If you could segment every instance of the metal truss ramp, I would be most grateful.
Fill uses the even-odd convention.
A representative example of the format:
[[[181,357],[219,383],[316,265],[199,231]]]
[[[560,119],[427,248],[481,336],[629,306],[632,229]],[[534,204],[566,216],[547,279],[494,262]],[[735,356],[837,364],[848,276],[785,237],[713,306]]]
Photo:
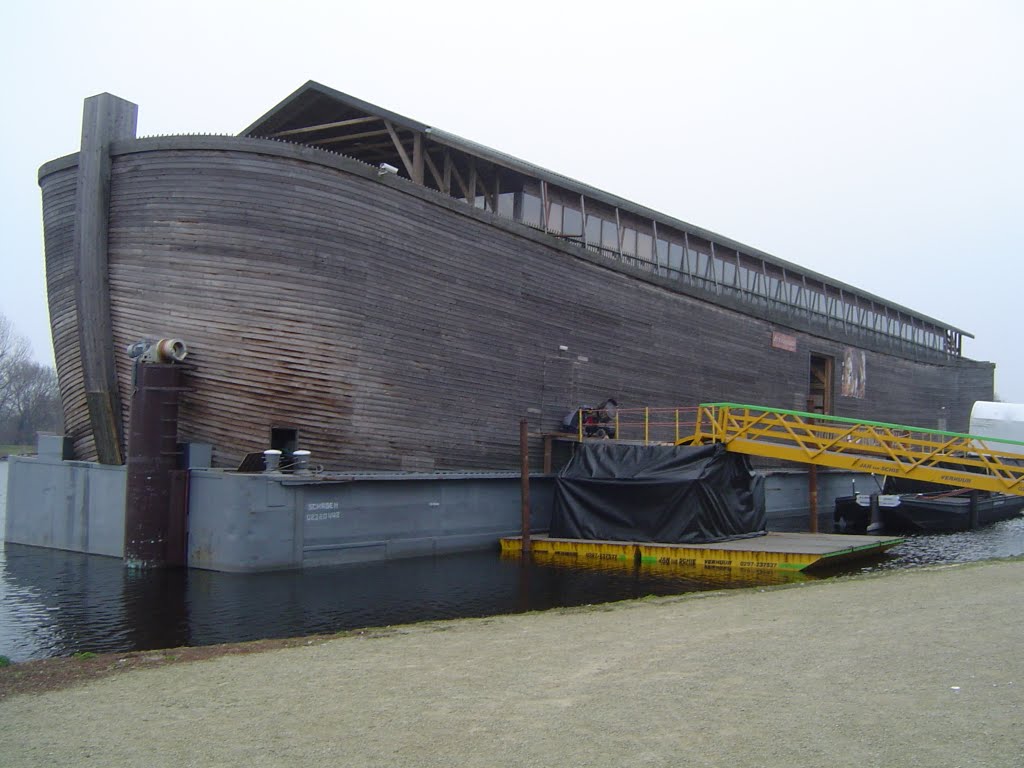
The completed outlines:
[[[1006,494],[1024,495],[1024,443],[921,428],[734,403],[706,403],[699,406],[694,435],[679,443],[723,442],[727,450],[746,454],[830,467],[906,478]]]

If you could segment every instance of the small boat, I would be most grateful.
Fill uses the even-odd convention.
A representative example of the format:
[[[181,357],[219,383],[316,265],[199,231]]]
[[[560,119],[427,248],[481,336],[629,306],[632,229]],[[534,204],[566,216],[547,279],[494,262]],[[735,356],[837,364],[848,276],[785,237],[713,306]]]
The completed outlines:
[[[834,521],[836,531],[853,534],[887,532],[918,533],[964,531],[1019,516],[1024,510],[1024,496],[1019,496],[975,491],[960,488],[951,490],[877,494],[877,519],[872,522],[871,495],[861,494],[837,498],[835,502]]]

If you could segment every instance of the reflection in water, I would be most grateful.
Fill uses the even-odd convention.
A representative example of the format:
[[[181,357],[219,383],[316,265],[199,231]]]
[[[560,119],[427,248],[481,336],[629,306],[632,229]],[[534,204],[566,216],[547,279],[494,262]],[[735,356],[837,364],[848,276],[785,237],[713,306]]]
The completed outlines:
[[[141,650],[312,634],[445,618],[493,615],[705,590],[805,581],[816,576],[797,573],[752,574],[740,569],[708,570],[656,564],[586,563],[556,558],[529,563],[488,552],[260,574],[229,574],[197,570],[127,571],[118,559],[6,544],[0,551],[0,653],[16,661],[89,651],[95,652]],[[1024,517],[969,533],[912,537],[871,564],[853,564],[852,570],[878,570],[1024,554]]]
[[[78,652],[128,651],[301,635],[446,618],[492,615],[765,583],[739,571],[701,571],[664,566],[616,564],[604,567],[557,562],[523,562],[519,558],[503,559],[491,552],[258,574],[229,574],[198,570],[128,571],[118,559],[7,544],[0,556],[0,652],[17,661]],[[770,583],[807,577],[796,574],[775,577]]]
[[[938,534],[925,534],[909,536],[905,542],[891,549],[884,559],[860,570],[874,571],[908,567],[970,562],[985,559],[1024,556],[1024,517],[1017,517],[1012,519],[995,523],[973,531]]]

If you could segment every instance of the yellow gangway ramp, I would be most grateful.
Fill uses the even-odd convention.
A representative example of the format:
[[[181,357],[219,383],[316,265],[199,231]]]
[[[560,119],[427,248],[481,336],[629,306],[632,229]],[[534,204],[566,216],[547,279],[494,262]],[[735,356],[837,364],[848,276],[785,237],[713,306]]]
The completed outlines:
[[[936,430],[734,403],[706,403],[699,406],[694,436],[679,443],[723,443],[728,451],[851,470],[874,473],[1007,494],[1024,495],[1024,442],[982,437]]]

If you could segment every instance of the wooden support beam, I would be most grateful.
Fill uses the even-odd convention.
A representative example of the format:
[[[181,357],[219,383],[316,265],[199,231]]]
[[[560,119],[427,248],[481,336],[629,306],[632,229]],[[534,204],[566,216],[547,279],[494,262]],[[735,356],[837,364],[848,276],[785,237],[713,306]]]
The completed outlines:
[[[424,160],[439,190],[447,194],[450,187],[450,176],[446,180],[442,175],[434,162],[430,156],[429,152],[424,152],[423,155]]]
[[[540,183],[541,213],[541,225],[544,231],[548,231],[549,205],[547,191],[547,186],[545,181],[541,178]]]
[[[357,118],[334,122],[315,125],[299,128],[280,131],[268,135],[269,137],[276,138],[287,136],[296,135],[335,128],[368,123],[383,119],[375,116],[369,116],[367,117]]]
[[[393,158],[394,148],[389,136],[384,142],[379,141],[375,142],[371,139],[368,140],[374,143],[365,143],[361,142],[355,145],[351,150],[347,147],[341,147],[343,151],[358,151],[360,159],[365,159],[366,155],[370,153],[376,153],[381,155],[382,157]]]
[[[587,224],[587,214],[584,194],[580,194],[580,207],[582,219],[582,241],[584,246],[588,245]]]
[[[395,130],[390,121],[385,120],[384,124],[387,131],[390,135],[395,148],[398,152],[401,159],[410,178],[414,178],[414,170],[413,165]]]
[[[453,166],[450,151],[446,146],[444,152],[444,181],[442,191],[446,194],[451,195],[451,179]]]
[[[652,258],[653,263],[657,266],[657,273],[662,275],[661,268],[661,257],[658,248],[658,243],[659,239],[658,235],[657,220],[651,220],[653,241],[652,245],[653,249]],[[666,249],[665,260],[667,266],[668,250],[670,247],[666,242]]]
[[[489,205],[493,213],[496,212],[496,199],[492,201],[491,196],[484,179],[481,175],[477,174],[476,179],[476,185],[473,190],[475,195],[479,192],[484,199],[485,203],[484,206],[485,210]]]
[[[413,169],[411,177],[414,182],[422,186],[424,183],[424,155],[422,135],[419,131],[414,133],[413,150]]]
[[[314,143],[318,145],[323,145],[341,143],[351,141],[358,139],[382,135],[385,135],[389,132],[385,130],[368,131],[315,141]]]
[[[472,204],[472,200],[468,186],[463,179],[456,166],[452,163],[450,167],[451,172],[454,176],[457,183],[465,199]]]
[[[621,221],[620,212],[618,207],[616,207],[615,212],[617,232],[618,253],[618,257],[620,261],[623,259],[623,237],[624,233]]]
[[[108,229],[110,213],[111,161],[110,144],[117,140],[135,138],[137,122],[137,105],[105,93],[85,99],[75,195],[73,249],[75,285],[74,299],[78,325],[78,344],[87,409],[98,460],[101,464],[119,465],[124,463],[122,411],[115,358],[108,269]]]

